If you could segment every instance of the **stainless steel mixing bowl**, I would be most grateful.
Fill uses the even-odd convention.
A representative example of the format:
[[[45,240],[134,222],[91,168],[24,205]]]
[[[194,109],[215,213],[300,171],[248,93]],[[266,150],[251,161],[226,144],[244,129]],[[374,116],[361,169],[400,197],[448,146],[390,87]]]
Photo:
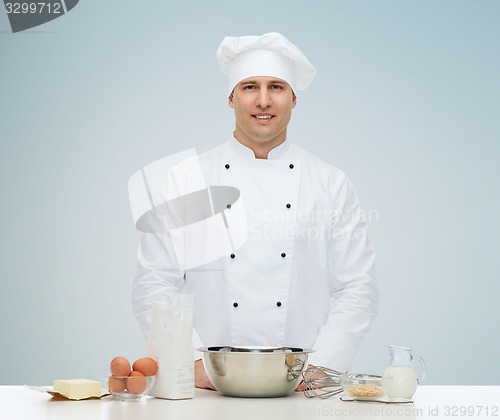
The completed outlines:
[[[202,354],[203,363],[208,376],[213,385],[224,395],[235,397],[282,397],[288,395],[298,386],[302,379],[302,372],[307,368],[308,354],[315,351],[311,349],[284,347],[205,347],[198,349]]]

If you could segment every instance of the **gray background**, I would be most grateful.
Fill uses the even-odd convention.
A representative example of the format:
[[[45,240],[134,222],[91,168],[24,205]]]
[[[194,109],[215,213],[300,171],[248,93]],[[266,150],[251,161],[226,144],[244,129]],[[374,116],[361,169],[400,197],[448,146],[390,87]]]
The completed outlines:
[[[134,2],[85,0],[65,16],[28,31],[12,35],[5,12],[0,12],[0,190],[2,195],[0,269],[0,384],[49,384],[55,379],[84,377],[97,380],[106,374],[111,357],[121,354],[133,359],[145,355],[145,342],[130,310],[130,290],[135,271],[135,251],[139,235],[134,228],[128,202],[127,180],[134,171],[156,159],[192,147],[202,152],[230,138],[234,123],[226,98],[226,80],[216,67],[215,50],[224,35],[245,35],[279,31],[303,49],[318,70],[318,77],[308,91],[300,93],[288,137],[347,172],[355,184],[365,209],[378,213],[369,228],[378,253],[377,265],[381,291],[381,311],[352,367],[353,372],[381,373],[388,359],[386,344],[406,345],[425,358],[429,369],[427,384],[499,384],[498,341],[500,274],[498,251],[500,201],[498,189],[500,62],[498,51],[500,4],[497,0],[360,0],[272,1],[257,4],[239,1]]]

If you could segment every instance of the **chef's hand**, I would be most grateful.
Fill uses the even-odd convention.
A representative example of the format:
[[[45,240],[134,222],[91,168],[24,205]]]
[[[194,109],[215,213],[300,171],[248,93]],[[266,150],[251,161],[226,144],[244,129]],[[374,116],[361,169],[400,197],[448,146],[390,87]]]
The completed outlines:
[[[195,387],[199,388],[216,390],[216,389],[212,384],[209,379],[204,368],[203,361],[200,359],[194,362]]]
[[[322,371],[318,370],[313,373],[309,372],[305,372],[304,374],[304,378],[307,379],[312,379],[321,378],[325,376],[325,375]],[[306,383],[304,379],[295,390],[295,392],[303,392],[306,387]],[[316,368],[314,367],[316,366],[309,364],[306,370],[312,369]]]

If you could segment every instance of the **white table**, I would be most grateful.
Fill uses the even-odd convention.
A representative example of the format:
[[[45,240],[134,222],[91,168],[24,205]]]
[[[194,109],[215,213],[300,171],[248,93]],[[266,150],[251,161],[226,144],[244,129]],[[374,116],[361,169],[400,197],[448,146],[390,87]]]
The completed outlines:
[[[187,420],[210,419],[216,420],[307,419],[329,418],[350,419],[401,418],[416,419],[469,418],[500,419],[500,386],[419,386],[412,405],[390,405],[375,403],[343,402],[336,396],[329,399],[308,399],[301,393],[294,393],[287,397],[268,399],[245,399],[225,397],[215,391],[197,390],[194,399],[177,401],[148,398],[138,402],[125,402],[116,400],[112,397],[105,397],[100,400],[76,401],[62,401],[53,399],[49,394],[34,391],[22,386],[0,386],[0,420],[124,420]]]

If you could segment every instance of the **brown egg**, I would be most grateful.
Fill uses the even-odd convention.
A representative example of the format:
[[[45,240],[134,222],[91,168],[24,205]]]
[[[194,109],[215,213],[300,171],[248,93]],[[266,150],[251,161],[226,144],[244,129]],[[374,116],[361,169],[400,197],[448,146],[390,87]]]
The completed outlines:
[[[129,392],[135,394],[141,394],[146,390],[147,384],[146,378],[144,376],[141,372],[132,371],[129,376],[126,380],[126,387]]]
[[[151,358],[147,357],[145,358],[141,358],[137,360],[133,363],[132,370],[135,371],[141,372],[144,376],[151,376],[156,374],[158,370],[158,366],[155,360]]]
[[[126,378],[116,377],[112,376],[108,378],[108,386],[110,391],[115,392],[121,392],[125,390],[126,388]]]
[[[131,371],[130,362],[125,357],[121,356],[114,357],[110,364],[110,370],[112,375],[117,376],[127,376],[129,375]]]

